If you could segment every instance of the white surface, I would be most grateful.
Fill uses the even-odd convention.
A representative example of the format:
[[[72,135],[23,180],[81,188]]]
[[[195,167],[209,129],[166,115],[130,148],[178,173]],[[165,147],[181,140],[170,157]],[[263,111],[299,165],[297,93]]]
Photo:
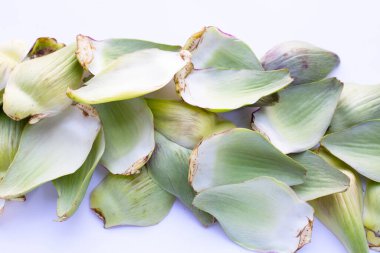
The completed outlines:
[[[0,17],[0,41],[18,38],[28,40],[31,44],[35,38],[41,36],[51,36],[67,43],[73,42],[76,34],[81,33],[100,39],[115,37],[137,38],[172,44],[183,44],[188,37],[205,25],[215,25],[247,42],[259,57],[277,43],[288,40],[304,40],[337,53],[341,58],[342,64],[336,74],[342,81],[362,83],[380,83],[380,20],[378,16],[380,1],[330,1],[326,0],[270,1],[257,0],[201,1],[165,0],[149,1],[144,0],[124,1],[109,0],[105,1],[81,1],[77,0],[55,1],[40,0],[28,1],[13,0],[1,2],[2,13]],[[55,216],[56,192],[50,183],[29,194],[27,203],[12,203],[7,205],[3,214],[0,218],[0,242],[1,252],[21,253],[70,252],[111,252],[115,253],[122,252],[219,252],[248,252],[227,239],[217,224],[205,230],[181,204],[176,203],[168,217],[157,226],[145,228],[121,227],[107,230],[103,229],[101,221],[89,210],[88,194],[75,216],[63,223],[54,222]],[[346,252],[332,234],[316,220],[312,242],[299,252],[304,253],[330,252],[341,253]],[[91,184],[91,191],[105,173],[101,168],[96,174]]]

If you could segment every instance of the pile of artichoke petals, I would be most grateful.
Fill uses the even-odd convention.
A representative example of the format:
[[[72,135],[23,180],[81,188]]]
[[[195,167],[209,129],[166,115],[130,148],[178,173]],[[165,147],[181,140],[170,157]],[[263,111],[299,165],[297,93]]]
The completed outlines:
[[[10,201],[23,200],[29,192],[50,180],[57,190],[57,219],[62,222],[74,215],[84,197],[95,169],[100,165],[108,170],[108,174],[91,194],[91,208],[104,222],[106,228],[122,225],[147,226],[157,224],[167,215],[176,199],[189,208],[202,225],[208,226],[217,221],[230,239],[244,248],[262,252],[293,253],[311,241],[314,214],[332,231],[350,253],[361,253],[380,249],[380,85],[344,84],[329,74],[340,64],[339,57],[334,53],[302,41],[286,42],[274,47],[259,60],[247,44],[215,27],[206,27],[190,37],[183,47],[133,39],[95,40],[88,36],[78,35],[74,44],[65,45],[47,37],[37,39],[31,48],[23,42],[11,41],[0,46],[0,192],[0,211]],[[366,186],[365,194],[362,188],[363,181]]]

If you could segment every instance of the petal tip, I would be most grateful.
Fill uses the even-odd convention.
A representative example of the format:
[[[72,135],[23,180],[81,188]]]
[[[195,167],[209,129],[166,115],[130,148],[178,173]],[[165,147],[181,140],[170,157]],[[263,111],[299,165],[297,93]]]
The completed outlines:
[[[297,251],[303,247],[305,245],[311,242],[312,232],[313,224],[313,220],[307,217],[308,221],[308,223],[299,233],[297,237],[299,238],[299,243],[297,249]]]
[[[80,34],[76,36],[77,45],[77,49],[75,53],[80,64],[86,69],[88,69],[88,67],[94,59],[93,50],[95,50],[95,47],[93,43],[94,40],[90,37]]]

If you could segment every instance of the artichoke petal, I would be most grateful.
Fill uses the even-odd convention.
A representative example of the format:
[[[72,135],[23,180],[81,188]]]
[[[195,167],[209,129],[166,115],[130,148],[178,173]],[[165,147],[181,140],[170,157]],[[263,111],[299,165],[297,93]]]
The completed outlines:
[[[237,128],[214,135],[202,141],[193,151],[190,162],[189,180],[192,184],[195,191],[199,192],[206,189],[221,185],[237,183],[243,182],[261,176],[268,176],[273,177],[290,185],[295,185],[303,183],[306,172],[302,166],[289,157],[283,154],[272,145],[260,134],[248,129]]]
[[[160,222],[169,212],[174,202],[175,198],[157,185],[151,178],[144,167],[139,174],[127,176],[109,174],[95,189],[91,195],[91,207],[99,216],[104,222],[105,228],[121,225],[148,226],[154,225]]]
[[[191,53],[183,54],[188,63],[182,70],[177,73],[174,79],[176,83],[177,90],[185,101],[190,104],[201,107],[214,112],[225,112],[256,103],[263,97],[265,97],[282,89],[293,81],[287,70],[269,71],[264,71],[259,61],[253,52],[245,43],[230,35],[223,32],[215,27],[207,27],[189,38],[183,49]]]
[[[143,165],[147,162],[153,151],[155,145],[154,138],[153,116],[149,108],[144,100],[140,98],[129,100],[119,101],[98,105],[96,107],[102,121],[104,129],[106,145],[104,153],[101,160],[101,164],[105,166],[112,174],[123,174],[125,175],[137,173]]]
[[[74,173],[85,162],[86,158],[90,152],[93,143],[101,128],[101,124],[96,112],[87,106],[78,105],[76,106],[70,106],[60,114],[53,117],[47,118],[35,124],[25,126],[22,134],[17,152],[4,178],[0,183],[0,198],[12,199],[21,196],[42,184],[60,177],[66,175]]]
[[[372,121],[368,121],[339,132],[328,134],[322,139],[321,144],[335,156],[349,165],[362,175],[377,182],[380,182],[380,172],[377,165],[380,163],[380,120],[374,120]]]
[[[229,238],[243,247],[262,252],[267,252],[290,253],[296,251],[310,241],[313,221],[313,208],[303,201],[299,199],[292,189],[285,184],[270,177],[260,177],[243,183],[226,185],[215,187],[203,191],[196,196],[193,203],[197,207],[213,215],[218,221]]]
[[[334,78],[330,78],[313,83],[291,86],[284,90],[279,92],[279,102],[272,106],[263,107],[255,113],[253,122],[254,128],[264,133],[276,147],[286,154],[291,153],[301,152],[311,148],[318,144],[318,143],[325,133],[332,119],[343,86],[341,82]]]
[[[380,118],[380,84],[374,85],[365,85],[349,84],[345,84],[330,126],[329,132],[336,132],[341,131],[363,122]]]
[[[8,116],[15,120],[23,119],[27,117],[32,116],[30,123],[36,123],[41,119],[46,117],[53,116],[59,113],[69,106],[72,102],[66,95],[66,91],[68,87],[72,88],[76,88],[80,87],[83,70],[75,56],[75,45],[70,45],[50,54],[30,60],[25,61],[17,65],[11,74],[8,80],[3,97],[4,111]]]
[[[201,108],[192,106],[180,101],[152,99],[146,99],[148,105],[151,109],[154,117],[154,125],[156,130],[172,141],[188,149],[192,149],[204,138],[216,132],[219,132],[236,127],[228,121],[218,119],[218,117],[215,113],[209,112]]]
[[[339,57],[334,53],[324,49],[315,46],[309,43],[301,41],[290,41],[279,44],[266,53],[262,60],[263,67],[267,70],[273,70],[286,68],[289,69],[291,77],[294,78],[293,84],[298,84],[314,82],[323,79],[335,69],[339,65],[340,61]]]
[[[292,187],[293,189],[302,200],[309,201],[321,197],[335,193],[342,192],[347,190],[350,184],[350,180],[346,175],[335,168],[331,166],[318,155],[310,151],[304,151],[306,152],[290,155],[291,159],[292,158],[304,167],[307,171],[305,181],[303,184],[297,185]]]
[[[169,140],[158,132],[155,133],[156,146],[155,150],[151,158],[147,164],[148,171],[154,181],[163,189],[175,196],[191,210],[201,223],[207,226],[211,224],[214,220],[212,216],[194,207],[192,203],[195,196],[195,193],[188,181],[189,161],[191,150],[185,148]]]
[[[340,171],[350,178],[350,186],[346,192],[334,194],[316,199],[309,202],[314,208],[316,217],[330,230],[332,231],[341,242],[349,253],[368,253],[368,248],[362,219],[363,203],[363,195],[361,182],[357,173],[353,172],[350,167],[334,157],[323,149],[321,149],[319,155],[332,166]]]
[[[171,81],[175,73],[182,69],[186,64],[178,48],[178,47],[137,40],[116,40],[96,41],[84,36],[79,35],[77,38],[78,49],[77,50],[77,56],[82,65],[94,75],[82,88],[76,89],[68,88],[67,95],[74,100],[80,102],[90,104],[96,104],[120,100],[135,98],[155,91],[163,87]]]

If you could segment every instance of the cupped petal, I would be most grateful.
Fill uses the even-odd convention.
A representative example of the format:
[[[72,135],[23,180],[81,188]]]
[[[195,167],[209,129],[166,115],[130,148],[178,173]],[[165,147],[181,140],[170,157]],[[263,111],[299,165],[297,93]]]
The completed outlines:
[[[67,95],[75,101],[91,104],[96,104],[120,100],[135,98],[155,91],[163,87],[171,81],[175,73],[184,67],[186,63],[178,47],[154,43],[145,41],[121,39],[117,40],[96,41],[84,36],[78,36],[77,41],[78,47],[77,52],[77,56],[82,65],[91,72],[94,76],[84,84],[86,85],[79,89],[67,89]]]
[[[111,63],[98,74],[88,81],[79,89],[75,90],[68,88],[67,95],[75,101],[90,104],[96,104],[120,100],[135,98],[157,90],[163,87],[170,82],[176,72],[180,70],[185,65],[184,61],[178,52],[165,51],[157,49],[147,49],[128,54],[120,57]]]
[[[84,106],[78,105],[76,106],[70,106],[58,115],[44,119],[36,124],[25,126],[20,141],[19,147],[15,156],[4,178],[0,183],[0,198],[10,199],[23,195],[42,184],[60,177],[66,175],[74,173],[85,162],[86,158],[90,152],[93,143],[101,128],[101,123],[95,111],[91,108]]]
[[[329,78],[318,82],[293,86],[279,92],[279,102],[272,106],[262,108],[254,114],[253,127],[264,133],[276,147],[284,153],[292,153],[301,152],[311,148],[318,144],[318,143],[325,133],[331,121],[343,87],[342,83],[335,78]]]
[[[190,166],[189,179],[195,191],[199,192],[206,189],[221,185],[237,183],[243,182],[261,176],[270,176],[282,181],[290,185],[295,185],[303,183],[306,172],[302,166],[289,157],[283,154],[271,144],[260,134],[248,129],[237,128],[214,135],[202,141],[193,151],[190,162]]]
[[[216,27],[209,26],[194,34],[188,39],[183,49],[190,51],[192,55],[191,60],[195,69],[217,68],[228,69],[248,69],[263,70],[260,62],[247,44],[233,36],[222,31]]]
[[[58,41],[54,38],[46,37],[41,37],[36,40],[34,44],[28,53],[26,59],[32,59],[47,55],[56,51],[66,46],[65,45],[65,44],[57,42]]]
[[[272,71],[264,71],[259,61],[249,47],[243,42],[231,35],[225,33],[215,27],[207,27],[189,38],[183,49],[190,53],[184,54],[184,58],[188,61],[187,65],[180,71],[176,75],[174,79],[176,83],[177,90],[181,96],[187,103],[217,112],[223,112],[254,104],[262,98],[276,92],[291,83],[293,79],[289,75],[288,70]]]
[[[270,177],[260,177],[243,183],[226,185],[208,189],[198,194],[195,198],[193,203],[197,207],[215,216],[229,238],[243,247],[261,252],[293,253],[310,241],[313,221],[313,208],[303,201],[299,199],[292,189],[285,184]]]
[[[140,98],[129,100],[119,101],[98,105],[96,107],[104,128],[106,147],[100,163],[105,166],[112,174],[123,174],[125,175],[137,173],[140,169],[148,160],[155,146],[154,135],[153,116],[148,106],[144,100]]]
[[[180,101],[153,99],[146,99],[148,105],[151,109],[154,117],[154,125],[156,130],[172,141],[188,149],[193,149],[198,144],[200,140],[216,132],[223,131],[229,129],[234,128],[234,125],[228,121],[218,119],[218,117],[215,113],[209,112],[201,108],[192,106]]]
[[[207,226],[211,224],[214,220],[212,216],[198,209],[192,205],[195,193],[188,181],[189,162],[191,151],[171,141],[159,133],[155,132],[156,148],[147,164],[148,171],[154,181],[163,189],[175,196],[191,210],[201,223]]]
[[[326,135],[320,143],[334,155],[349,165],[359,173],[368,178],[377,182],[380,182],[380,171],[378,165],[380,162],[380,120],[375,120],[362,123],[342,131]]]
[[[262,64],[265,70],[271,70],[281,69],[285,68],[288,69],[292,78],[294,78],[293,84],[298,84],[314,82],[323,79],[335,69],[339,65],[340,61],[339,57],[335,53],[315,46],[309,43],[301,41],[287,41],[276,46],[266,53],[262,59]]]
[[[80,86],[83,70],[75,56],[75,45],[71,45],[63,48],[55,52],[48,55],[25,61],[15,67],[8,80],[3,97],[4,109],[5,113],[13,119],[18,120],[31,116],[33,117],[30,122],[35,123],[42,118],[55,115],[59,113],[69,106],[72,102],[66,95],[67,88],[77,88]]]
[[[109,174],[95,189],[91,195],[91,207],[99,216],[104,222],[106,228],[120,225],[149,226],[159,223],[169,212],[174,202],[175,198],[157,185],[151,178],[144,167],[139,174],[127,176]]]

